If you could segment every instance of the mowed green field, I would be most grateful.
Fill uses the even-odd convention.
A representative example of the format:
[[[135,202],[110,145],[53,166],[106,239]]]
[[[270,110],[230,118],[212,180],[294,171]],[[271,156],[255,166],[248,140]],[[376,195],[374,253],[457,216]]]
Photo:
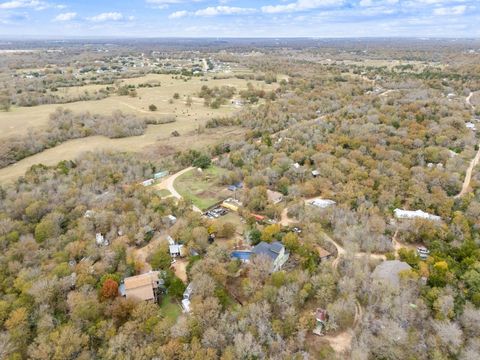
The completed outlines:
[[[195,169],[185,173],[176,179],[174,183],[175,188],[184,199],[192,201],[192,203],[201,209],[204,210],[218,202],[232,196],[232,194],[225,185],[220,184],[220,176],[226,172],[226,170],[215,166],[212,166],[200,173],[199,171]]]

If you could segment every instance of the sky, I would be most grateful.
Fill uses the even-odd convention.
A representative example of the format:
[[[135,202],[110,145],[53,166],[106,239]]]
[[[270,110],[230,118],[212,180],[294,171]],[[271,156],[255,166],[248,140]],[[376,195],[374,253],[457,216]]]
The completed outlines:
[[[264,0],[66,0],[0,0],[0,36],[7,37],[112,37],[312,37],[326,38],[347,37],[457,37],[480,38],[480,0]]]

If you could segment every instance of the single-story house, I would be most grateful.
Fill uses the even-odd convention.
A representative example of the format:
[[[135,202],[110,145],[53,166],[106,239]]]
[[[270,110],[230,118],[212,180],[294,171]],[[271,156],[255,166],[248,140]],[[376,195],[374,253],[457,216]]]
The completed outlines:
[[[336,204],[336,202],[332,200],[326,199],[317,198],[310,201],[309,202],[310,205],[323,209]]]
[[[172,257],[179,257],[183,255],[183,245],[181,244],[172,244],[174,245],[169,245],[169,250],[171,258]]]
[[[164,177],[168,176],[169,172],[167,171],[163,171],[155,173],[153,177],[155,178],[153,179],[160,179]]]
[[[405,271],[411,270],[411,266],[405,262],[397,260],[387,260],[378,265],[375,269],[372,274],[372,278],[378,281],[384,282],[389,284],[395,287],[399,287],[400,283],[400,274]]]
[[[274,204],[276,204],[280,203],[283,199],[283,194],[279,193],[281,192],[274,191],[267,189],[267,195],[268,201]]]
[[[421,210],[412,211],[400,209],[399,210],[398,208],[394,210],[394,216],[398,219],[411,219],[418,218],[436,221],[440,221],[441,217],[427,213]]]
[[[262,241],[258,244],[252,249],[252,253],[258,256],[262,255],[266,257],[272,261],[272,271],[274,272],[280,270],[281,268],[289,258],[289,254],[286,250],[284,246],[280,242],[276,242],[268,243]]]
[[[146,301],[153,301],[157,302],[159,299],[160,291],[164,281],[160,278],[159,271],[151,271],[144,274],[125,278],[122,285],[119,288],[120,294],[128,299],[134,299]]]
[[[154,179],[149,179],[144,181],[140,184],[146,187],[149,186],[153,185],[154,181]]]
[[[315,176],[315,178],[319,176],[320,175],[320,171],[318,170],[313,170],[311,173],[314,178]]]
[[[222,202],[221,206],[232,211],[237,212],[242,205],[242,203],[241,202],[237,200],[232,198],[228,198]]]

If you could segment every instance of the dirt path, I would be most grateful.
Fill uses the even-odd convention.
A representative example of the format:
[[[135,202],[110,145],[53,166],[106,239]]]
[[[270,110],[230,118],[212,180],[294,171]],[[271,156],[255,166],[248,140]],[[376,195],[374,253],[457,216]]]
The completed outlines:
[[[160,238],[156,238],[151,241],[145,246],[141,248],[131,248],[131,253],[135,260],[142,263],[142,268],[140,272],[142,274],[151,271],[152,269],[150,265],[147,261],[147,258],[160,243]]]
[[[159,183],[153,186],[154,189],[158,190],[165,189],[167,190],[172,194],[170,195],[178,199],[182,199],[181,193],[180,195],[175,189],[174,184],[175,180],[180,176],[196,168],[192,167],[188,167],[168,177]],[[202,213],[202,212],[199,208],[194,205],[192,205],[192,207],[194,211]]]
[[[175,263],[171,265],[171,267],[174,271],[175,275],[179,278],[185,283],[189,282],[188,281],[187,275],[186,268],[188,262],[186,260],[182,259],[176,259]]]
[[[471,91],[467,97],[466,96],[466,101],[467,105],[468,105],[473,109],[471,110],[475,111],[475,106],[471,103],[471,99],[474,93],[472,92]]]
[[[337,354],[341,354],[347,352],[350,348],[353,336],[351,331],[345,331],[343,332],[338,334],[334,336],[327,335],[322,337],[323,339],[327,341]]]
[[[388,90],[387,90],[383,92],[378,95],[380,97],[384,97],[393,92],[399,91],[395,89],[390,89]]]
[[[470,190],[470,184],[473,171],[475,167],[479,164],[480,158],[480,147],[475,156],[470,163],[470,164],[466,172],[465,178],[462,187],[461,191],[454,197],[456,198],[460,198]],[[473,95],[472,91],[466,98],[466,103],[471,107],[473,112],[475,109],[475,105],[474,107],[471,103],[471,98]]]
[[[466,172],[465,178],[462,187],[461,191],[454,198],[458,198],[469,192],[470,188],[470,184],[472,175],[474,169],[478,164],[480,160],[480,149],[479,149],[476,154],[475,156],[470,163],[470,164]]]
[[[280,225],[283,226],[287,227],[292,225],[293,224],[298,222],[294,219],[288,217],[288,209],[287,207],[282,211],[281,216],[281,218]]]

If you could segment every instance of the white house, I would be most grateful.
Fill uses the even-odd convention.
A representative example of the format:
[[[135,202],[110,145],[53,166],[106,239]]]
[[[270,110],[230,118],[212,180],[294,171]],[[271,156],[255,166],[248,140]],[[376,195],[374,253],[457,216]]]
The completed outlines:
[[[169,250],[171,258],[172,257],[177,257],[181,256],[182,252],[183,245],[181,244],[172,244],[174,245],[169,245]]]
[[[412,211],[400,209],[398,209],[398,208],[394,210],[394,214],[397,219],[410,219],[419,218],[428,220],[439,221],[441,220],[441,217],[427,213],[421,210]]]
[[[332,200],[326,199],[317,198],[317,199],[312,200],[308,203],[311,205],[320,208],[326,208],[328,207],[336,204],[336,202]]]
[[[154,181],[154,179],[150,179],[143,181],[141,184],[146,187],[153,185]]]

